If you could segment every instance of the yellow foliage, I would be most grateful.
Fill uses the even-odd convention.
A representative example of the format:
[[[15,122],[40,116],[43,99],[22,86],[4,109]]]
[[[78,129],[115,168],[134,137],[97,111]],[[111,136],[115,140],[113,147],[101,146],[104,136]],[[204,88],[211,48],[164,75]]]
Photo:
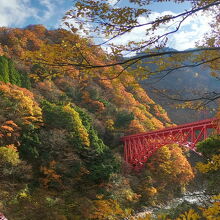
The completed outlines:
[[[158,183],[161,185],[174,188],[179,186],[183,186],[187,184],[189,181],[193,179],[194,175],[192,168],[187,160],[183,154],[181,148],[177,145],[169,145],[165,146],[164,146],[157,150],[157,152],[152,156],[150,160],[147,164],[149,170],[154,174],[157,179]],[[171,183],[175,185],[170,186]]]
[[[114,130],[114,121],[112,119],[108,119],[105,124],[107,129],[110,130]]]
[[[216,200],[220,200],[220,193],[219,195],[213,196],[212,199]]]
[[[120,206],[116,200],[108,199],[110,200],[95,200],[94,203],[94,209],[90,215],[89,214],[89,219],[106,220],[111,220],[124,218],[130,214],[131,212],[131,210],[129,209],[123,210]]]
[[[142,217],[131,217],[131,219],[129,220],[151,220],[152,219],[150,215],[148,213],[146,216]]]
[[[212,205],[207,208],[200,208],[202,211],[202,215],[204,219],[211,220],[220,220],[220,203],[219,201],[220,195],[213,197],[213,199],[215,198],[219,200],[217,201],[215,201]],[[195,210],[191,209],[189,211],[185,212],[186,213],[180,215],[176,220],[197,220],[202,218]]]
[[[220,220],[220,194],[216,196],[213,196],[212,199],[215,200],[212,205],[207,208],[201,208],[203,216],[208,220],[214,220],[212,219],[219,220]]]
[[[176,220],[197,220],[201,219],[201,216],[192,209],[191,208],[188,212],[184,212],[186,213],[180,215]]]
[[[14,166],[18,165],[21,161],[20,161],[18,152],[17,152],[16,148],[11,145],[10,146],[0,147],[0,165],[5,165],[3,164],[9,163]]]
[[[104,195],[103,194],[100,194],[96,195],[96,198],[101,200],[102,198],[103,200]]]
[[[19,195],[20,198],[27,198],[28,196],[29,195],[25,192],[21,192]]]
[[[200,172],[204,173],[208,173],[210,171],[216,171],[220,169],[220,154],[218,155],[213,155],[211,159],[211,161],[209,161],[209,162],[205,164],[206,163],[198,162],[196,166],[196,167]]]
[[[76,112],[73,108],[72,109],[70,105],[67,105],[63,107],[63,110],[66,112],[70,113],[72,116],[72,121],[74,124],[75,129],[78,131],[78,134],[83,144],[87,146],[91,146],[90,145],[89,135],[86,129],[82,123],[81,119],[78,112]]]
[[[150,187],[146,189],[148,195],[151,196],[155,196],[153,195],[157,194],[157,189],[153,187]]]

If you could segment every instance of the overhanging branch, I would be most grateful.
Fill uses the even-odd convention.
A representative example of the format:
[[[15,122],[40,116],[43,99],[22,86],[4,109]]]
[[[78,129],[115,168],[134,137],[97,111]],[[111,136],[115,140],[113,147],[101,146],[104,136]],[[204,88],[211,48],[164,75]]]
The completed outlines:
[[[149,83],[145,83],[145,85],[150,85],[155,84],[159,82],[167,76],[174,71],[179,70],[185,68],[192,68],[197,67],[201,65],[213,62],[220,59],[220,57],[215,57],[215,58],[203,61],[198,63],[192,64],[182,65],[178,67],[166,69],[165,70],[150,72],[147,73],[150,74],[154,73],[155,74],[159,73],[166,72],[163,76],[157,77],[159,76],[152,78],[154,79],[158,79],[154,82]],[[214,77],[218,79],[220,78],[216,77]]]
[[[36,61],[36,63],[42,64],[50,66],[59,67],[70,66],[74,66],[80,68],[90,69],[101,68],[110,67],[132,63],[132,62],[141,60],[151,58],[169,55],[171,56],[181,54],[187,54],[205,51],[220,51],[220,47],[213,47],[211,48],[199,48],[190,50],[180,51],[172,51],[158,52],[154,52],[148,53],[144,55],[133,57],[122,61],[106,64],[98,65],[89,63],[85,64],[83,64],[68,62],[50,63],[45,60],[42,58],[38,58]]]

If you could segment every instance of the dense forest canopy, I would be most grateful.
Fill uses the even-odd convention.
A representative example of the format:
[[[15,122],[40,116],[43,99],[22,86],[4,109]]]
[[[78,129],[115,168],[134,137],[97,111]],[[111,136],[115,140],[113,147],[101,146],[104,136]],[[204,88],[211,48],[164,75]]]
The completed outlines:
[[[162,79],[171,73],[177,70],[183,70],[187,67],[196,67],[205,64],[209,65],[212,69],[211,74],[215,78],[219,79],[219,58],[219,1],[186,1],[192,4],[190,8],[178,14],[162,14],[155,18],[154,13],[151,9],[151,5],[154,1],[108,1],[91,1],[83,0],[81,1],[74,1],[74,8],[66,13],[64,20],[68,28],[76,32],[76,27],[85,34],[96,42],[101,38],[102,42],[98,45],[107,47],[112,59],[103,65],[91,62],[82,64],[82,67],[89,68],[102,68],[106,66],[112,66],[119,65],[123,66],[123,70],[119,71],[110,79],[112,79],[124,73],[122,71],[131,69],[137,78],[142,80],[154,75],[160,74],[157,78]],[[166,50],[172,40],[172,36],[180,31],[181,27],[186,21],[192,17],[196,17],[198,13],[202,13],[206,16],[211,15],[213,20],[210,22],[211,30],[195,45],[196,48],[183,51]],[[219,92],[208,91],[208,93],[202,93],[202,90],[200,95],[192,97],[188,99],[171,95],[169,97],[178,100],[185,99],[182,101],[196,101],[197,103],[193,108],[198,108],[219,98]],[[129,33],[137,32],[137,38],[129,40]],[[138,37],[138,30],[145,31],[145,37]],[[156,64],[157,68],[150,68],[152,63]],[[120,60],[123,55],[129,56],[124,60]],[[185,1],[173,1],[180,4]],[[160,3],[165,1],[157,1],[158,7]],[[138,53],[137,55],[131,57],[134,53]],[[124,37],[127,41],[122,41]],[[174,2],[172,1],[166,1],[164,2]],[[115,42],[116,39],[121,39]]]
[[[49,219],[66,220],[102,220],[135,219],[142,220],[159,219],[163,220],[204,219],[219,219],[220,141],[219,135],[215,133],[199,144],[196,149],[204,155],[199,157],[177,143],[160,147],[146,163],[140,172],[135,172],[129,164],[125,163],[123,156],[123,148],[120,138],[125,135],[161,129],[174,125],[165,110],[153,100],[142,87],[139,80],[163,72],[167,75],[175,69],[181,70],[185,65],[194,66],[206,63],[212,71],[212,77],[219,78],[219,1],[190,1],[192,8],[176,16],[166,15],[144,23],[139,23],[139,16],[150,17],[151,12],[148,8],[153,1],[149,0],[129,0],[125,6],[122,1],[75,0],[74,9],[67,12],[64,21],[68,29],[49,30],[42,25],[30,25],[25,28],[0,27],[0,211],[11,220]],[[178,31],[182,23],[199,11],[206,13],[208,11],[213,13],[212,31],[202,42],[198,42],[197,48],[184,51],[166,50],[170,35]],[[196,189],[208,198],[202,205],[193,205],[185,202],[173,209],[160,210],[152,215],[148,213],[143,216],[135,216],[135,213],[145,207],[155,208],[162,207],[177,196],[181,196],[187,191],[192,192]],[[129,42],[125,45],[114,45],[110,43],[116,38],[124,36],[138,27],[146,28],[146,39],[138,42]],[[156,32],[162,25],[170,25],[170,21],[174,25],[173,30],[161,35]],[[101,44],[111,46],[111,53],[106,53]],[[126,52],[138,52],[134,57],[123,57]],[[94,38],[101,37],[105,40],[98,45]],[[219,94],[215,93],[209,100],[218,98]],[[71,25],[71,18],[76,22]],[[191,63],[184,63],[187,58]],[[152,65],[157,68],[150,69]]]
[[[81,70],[90,77],[94,77],[92,69],[96,69],[103,72],[103,79],[113,80],[122,75],[126,75],[126,71],[130,71],[137,80],[141,80],[158,75],[159,81],[177,70],[183,71],[187,68],[197,67],[201,65],[208,65],[211,69],[210,74],[214,79],[219,79],[219,14],[219,1],[190,1],[192,7],[183,12],[176,15],[168,14],[154,18],[150,9],[152,1],[125,1],[107,1],[92,1],[84,0],[82,1],[74,1],[74,5],[73,9],[69,10],[64,18],[64,23],[72,33],[80,33],[85,39],[80,43],[72,45],[68,40],[61,45],[48,45],[31,55],[34,62],[59,68],[63,68],[74,67]],[[172,39],[171,36],[179,31],[184,22],[194,16],[197,16],[197,12],[213,16],[210,25],[211,31],[205,35],[203,39],[196,43],[196,48],[182,51],[166,49]],[[171,94],[162,94],[172,99],[179,101],[185,102],[192,108],[201,108],[205,105],[216,100],[220,97],[219,92],[210,90],[205,92],[201,91],[199,95],[187,98]],[[145,36],[142,40],[138,36],[133,40],[121,40],[121,44],[115,44],[114,40],[118,38],[123,39],[128,34],[139,28],[146,31]],[[89,51],[85,47],[86,43],[90,49],[95,51],[99,50],[99,54],[102,56],[103,64],[89,56]],[[101,52],[104,45],[108,50],[108,54]],[[55,51],[59,59],[52,57]],[[177,5],[184,1],[175,1]],[[163,1],[158,1],[157,4],[164,3]],[[161,29],[168,31],[164,32],[161,33]],[[139,18],[145,18],[144,22]],[[159,93],[165,93],[161,89]],[[194,104],[188,104],[192,100]]]

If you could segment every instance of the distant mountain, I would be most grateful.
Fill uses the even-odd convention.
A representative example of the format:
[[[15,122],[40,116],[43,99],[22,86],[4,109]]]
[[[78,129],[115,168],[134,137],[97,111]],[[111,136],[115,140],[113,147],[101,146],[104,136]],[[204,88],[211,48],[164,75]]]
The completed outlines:
[[[155,92],[153,88],[160,90],[165,90],[171,94],[180,94],[184,99],[198,97],[206,93],[213,92],[220,92],[220,81],[217,79],[211,76],[210,72],[211,72],[210,68],[206,65],[201,65],[196,67],[188,67],[173,71],[164,77],[166,73],[162,73],[155,75],[151,76],[150,78],[143,81],[141,83],[143,87],[154,101],[162,106],[168,113],[172,121],[179,123],[183,123],[215,116],[217,105],[216,103],[210,103],[207,110],[200,112],[188,109],[177,109],[173,107],[174,102],[167,98],[166,98],[157,92]],[[153,70],[157,67],[153,63],[148,66]],[[169,51],[174,50],[171,48],[165,48],[164,51]],[[190,59],[187,64],[191,63]],[[140,54],[143,55],[143,53]]]

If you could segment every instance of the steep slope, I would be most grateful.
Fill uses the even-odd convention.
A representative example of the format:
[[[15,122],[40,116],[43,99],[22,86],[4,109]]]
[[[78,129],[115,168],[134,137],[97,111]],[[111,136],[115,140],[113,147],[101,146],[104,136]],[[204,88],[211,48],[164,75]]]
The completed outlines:
[[[98,77],[88,77],[85,73],[73,68],[65,69],[66,75],[64,78],[59,78],[59,75],[52,73],[58,71],[47,66],[47,70],[37,65],[33,65],[28,71],[30,76],[34,79],[40,74],[43,79],[51,78],[50,73],[53,74],[53,80],[45,86],[49,91],[53,86],[57,88],[57,93],[62,92],[69,93],[69,98],[76,99],[81,106],[87,106],[89,112],[93,114],[99,114],[105,121],[108,116],[108,111],[115,111],[115,115],[117,116],[119,112],[124,111],[133,112],[134,116],[134,120],[130,126],[131,132],[134,130],[139,131],[143,131],[147,129],[161,128],[165,124],[170,122],[165,112],[152,100],[151,100],[134,79],[132,76],[126,75],[126,78],[122,77],[111,81],[109,80],[102,80],[102,73],[94,72],[88,74],[96,74]],[[16,59],[22,57],[28,51],[34,51],[47,45],[60,44],[66,39],[66,43],[71,38],[71,44],[75,44],[79,39],[78,35],[73,35],[68,32],[63,30],[53,31],[49,31],[41,26],[31,26],[24,30],[18,29],[8,30],[7,32],[3,28],[0,41],[2,48],[6,56],[13,57]],[[99,60],[98,62],[103,62],[101,56],[102,51],[96,49],[97,55],[92,51],[86,51],[90,56],[92,52],[92,59]],[[39,91],[42,92],[43,82],[35,85],[36,89],[39,85]],[[71,88],[78,91],[70,91]],[[23,64],[19,61],[21,66]],[[74,97],[75,95],[79,97]]]
[[[89,41],[65,30],[48,30],[40,25],[28,27],[24,29],[16,29],[0,28],[1,56],[0,76],[2,81],[0,85],[0,164],[1,168],[0,175],[0,191],[1,199],[0,208],[5,212],[9,219],[83,219],[122,219],[131,213],[131,208],[141,202],[149,203],[157,199],[157,193],[175,195],[187,182],[193,178],[193,172],[182,151],[178,146],[161,149],[153,160],[149,162],[148,167],[138,178],[128,174],[124,174],[122,154],[122,147],[119,142],[119,137],[125,134],[141,132],[161,128],[171,124],[170,120],[164,110],[152,100],[135,80],[131,74],[127,73],[113,80],[107,80],[105,76],[112,75],[120,69],[89,70],[89,71],[70,66],[46,65],[35,61],[38,55],[46,58],[52,63],[70,58],[78,62],[82,59],[80,47],[86,55],[87,61],[92,59],[99,63],[105,63],[106,56],[100,48],[90,47]],[[159,177],[162,173],[177,184],[171,191],[169,182],[160,181]],[[177,173],[169,174],[179,164],[181,168]],[[154,169],[158,166],[162,167],[160,170]]]
[[[163,72],[152,75],[147,79],[140,82],[142,86],[150,97],[157,103],[161,105],[168,113],[173,122],[180,124],[190,122],[207,118],[212,117],[217,113],[218,102],[210,102],[206,107],[207,109],[200,111],[185,108],[185,109],[176,108],[174,104],[178,104],[178,101],[173,101],[162,94],[164,93],[179,99],[193,99],[199,97],[209,96],[209,94],[213,92],[220,93],[219,84],[219,79],[211,75],[211,69],[205,64],[193,67],[187,67],[168,72]],[[144,59],[142,64],[145,68],[149,68],[153,73],[157,68],[157,67],[152,58],[152,63],[145,63]],[[184,60],[183,65],[193,65],[189,57],[188,59]],[[165,52],[174,50],[170,48],[166,48],[162,50]],[[177,60],[175,64],[179,66],[180,62]],[[158,90],[165,91],[160,93]],[[139,54],[143,56],[143,53]]]

